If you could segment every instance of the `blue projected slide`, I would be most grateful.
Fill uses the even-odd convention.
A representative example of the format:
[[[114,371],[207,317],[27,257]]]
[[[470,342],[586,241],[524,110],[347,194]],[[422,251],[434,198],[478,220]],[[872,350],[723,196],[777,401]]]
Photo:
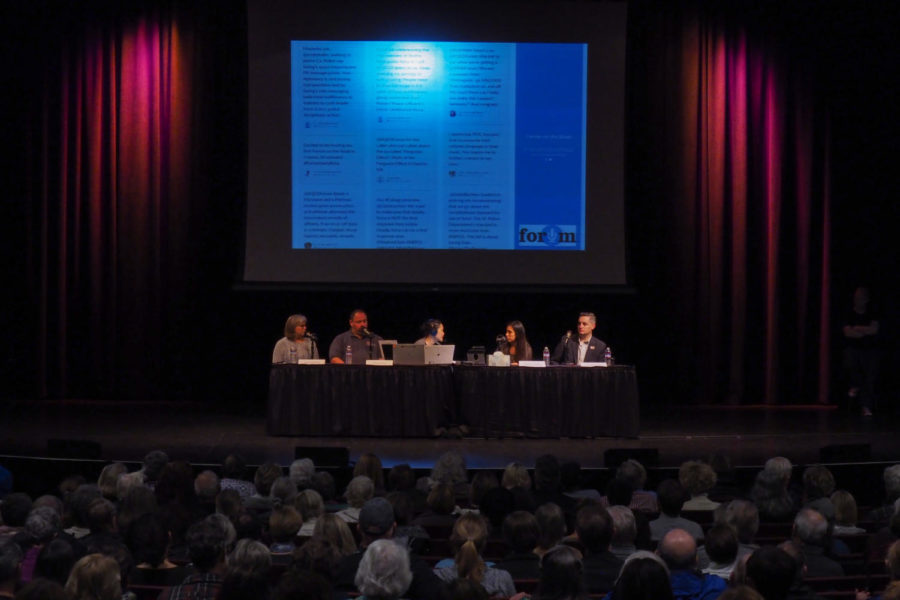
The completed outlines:
[[[436,42],[363,42],[291,41],[292,241],[293,248],[340,249],[392,249],[583,250],[585,234],[585,190],[587,45]]]

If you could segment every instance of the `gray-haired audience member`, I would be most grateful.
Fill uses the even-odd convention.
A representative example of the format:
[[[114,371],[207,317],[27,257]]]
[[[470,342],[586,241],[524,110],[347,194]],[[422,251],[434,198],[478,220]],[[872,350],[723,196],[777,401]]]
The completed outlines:
[[[637,534],[636,520],[633,512],[627,507],[618,505],[614,505],[607,508],[613,522],[614,531],[610,546],[610,552],[620,559],[624,560],[637,551],[635,541]]]
[[[358,521],[360,509],[374,494],[374,484],[370,478],[366,476],[361,475],[353,478],[348,484],[345,493],[345,498],[350,507],[335,513],[340,517],[349,523],[354,523]]]
[[[786,521],[792,518],[796,511],[793,500],[788,490],[787,482],[778,472],[764,469],[757,474],[750,496],[757,507],[761,518],[767,521]]]
[[[632,510],[642,511],[650,513],[655,513],[660,510],[657,501],[657,494],[653,492],[644,489],[647,478],[647,472],[643,465],[639,462],[633,459],[627,459],[617,468],[615,478],[628,484],[633,491],[632,496],[632,500],[629,506]]]
[[[289,468],[289,476],[296,486],[299,491],[310,487],[312,478],[315,472],[315,465],[312,459],[308,458],[301,458],[293,461]]]
[[[805,508],[800,510],[795,518],[793,528],[793,539],[798,545],[807,569],[807,577],[835,577],[844,575],[843,567],[837,562],[827,556],[825,552],[829,539],[829,524],[822,514],[813,509]]]
[[[60,515],[52,508],[48,506],[41,506],[32,509],[25,521],[24,532],[30,536],[37,544],[44,544],[54,538],[60,532],[61,520]]]
[[[354,580],[357,588],[361,592],[369,599],[387,600],[401,598],[407,592],[412,580],[412,575],[409,562],[409,555],[406,549],[388,540],[376,540],[367,547],[360,563]]]
[[[229,572],[236,573],[246,576],[267,576],[272,564],[272,558],[269,549],[259,541],[247,539],[240,539],[227,557],[226,564]]]
[[[231,548],[237,539],[237,534],[235,526],[227,516],[217,513],[209,514],[205,519],[205,521],[219,528],[222,532],[224,536],[226,550]]]
[[[727,582],[718,576],[701,573],[697,568],[697,547],[693,536],[685,530],[676,528],[666,533],[660,542],[657,552],[669,568],[672,591],[676,598],[687,600],[714,600],[727,586]]]
[[[883,478],[885,493],[885,500],[883,505],[869,512],[866,517],[866,520],[882,523],[888,522],[894,514],[894,507],[895,503],[900,497],[900,464],[896,464],[885,468],[883,472]]]

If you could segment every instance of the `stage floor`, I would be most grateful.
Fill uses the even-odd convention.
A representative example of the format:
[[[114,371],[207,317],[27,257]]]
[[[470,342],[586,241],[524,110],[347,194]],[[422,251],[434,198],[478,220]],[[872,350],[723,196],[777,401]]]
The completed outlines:
[[[439,438],[425,439],[301,437],[270,437],[265,434],[265,418],[259,406],[244,414],[224,413],[203,405],[166,402],[125,403],[71,400],[22,402],[4,410],[0,454],[19,456],[44,456],[48,438],[92,440],[101,444],[103,460],[139,461],[150,449],[164,449],[173,457],[197,463],[219,463],[230,452],[239,451],[251,464],[272,460],[284,465],[293,460],[295,446],[347,447],[352,461],[365,451],[378,454],[386,467],[406,462],[416,467],[429,467],[440,454],[451,449],[465,454],[469,468],[500,468],[515,460],[532,467],[535,458],[546,453],[578,461],[586,468],[603,467],[603,452],[610,448],[658,448],[661,466],[675,466],[689,458],[703,458],[718,450],[728,453],[735,465],[759,465],[769,456],[786,455],[799,465],[819,461],[819,448],[834,444],[871,444],[872,461],[900,461],[900,437],[896,432],[900,419],[892,416],[864,419],[834,407],[765,408],[761,407],[644,407],[641,417],[641,435],[636,439],[607,438],[589,439],[527,439]]]

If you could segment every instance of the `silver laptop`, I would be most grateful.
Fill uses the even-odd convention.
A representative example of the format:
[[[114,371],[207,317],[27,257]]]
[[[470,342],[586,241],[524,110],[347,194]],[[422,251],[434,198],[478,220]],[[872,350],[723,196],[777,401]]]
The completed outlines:
[[[395,344],[393,351],[393,359],[395,365],[437,365],[452,364],[454,355],[455,345],[437,345],[409,344]]]

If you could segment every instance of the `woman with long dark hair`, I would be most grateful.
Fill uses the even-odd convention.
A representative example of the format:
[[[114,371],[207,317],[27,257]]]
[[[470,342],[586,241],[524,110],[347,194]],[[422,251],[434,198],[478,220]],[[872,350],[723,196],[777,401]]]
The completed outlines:
[[[532,360],[533,356],[532,348],[528,342],[524,326],[522,322],[518,320],[514,320],[507,324],[505,332],[505,342],[502,346],[501,351],[510,356],[510,364],[516,364],[521,361]]]

